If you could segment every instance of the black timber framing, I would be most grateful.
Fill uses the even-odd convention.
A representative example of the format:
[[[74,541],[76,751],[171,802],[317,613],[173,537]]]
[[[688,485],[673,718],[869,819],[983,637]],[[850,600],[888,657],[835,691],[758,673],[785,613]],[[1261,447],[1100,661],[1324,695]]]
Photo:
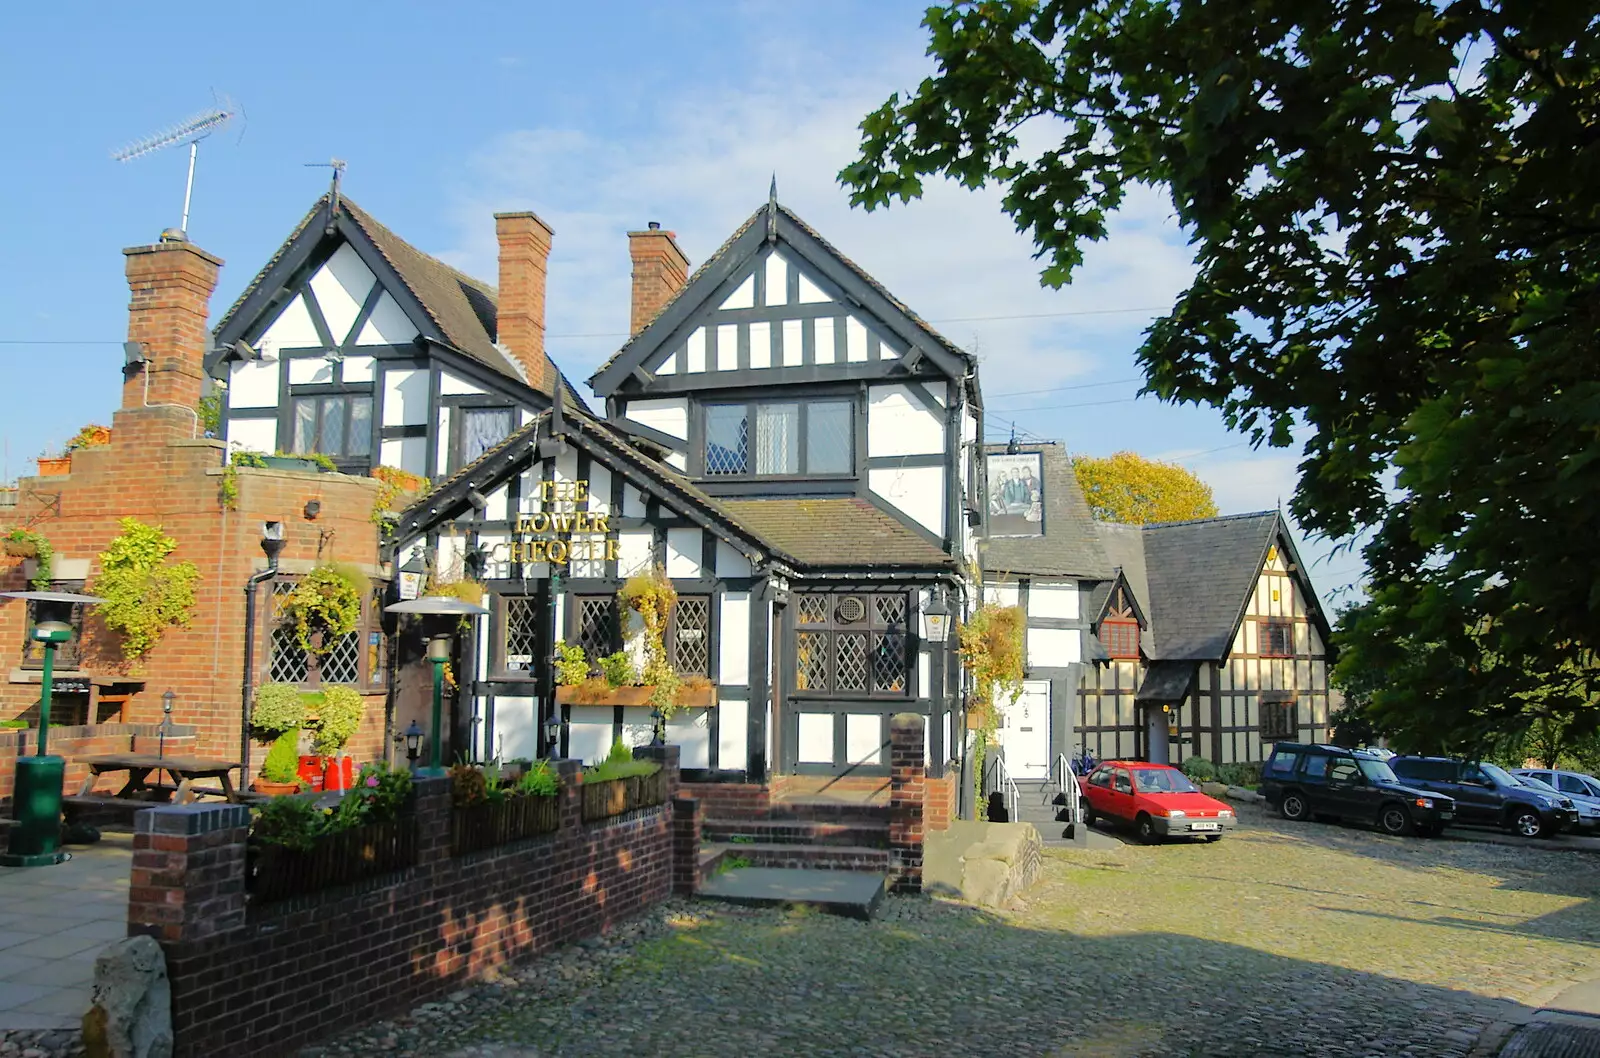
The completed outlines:
[[[910,317],[831,249],[793,221],[783,209],[770,202],[747,225],[638,336],[589,380],[595,392],[605,398],[637,384],[634,369],[648,366],[684,341],[696,326],[707,325],[709,334],[721,320],[717,319],[718,307],[752,268],[762,275],[757,281],[764,284],[764,261],[769,223],[778,237],[810,271],[822,277],[846,307],[859,306],[888,333],[932,363],[946,377],[961,379],[967,374],[967,358],[945,346],[944,340]],[[680,375],[657,376],[649,387],[654,392],[669,392]],[[869,368],[870,377],[881,377],[886,366],[899,361],[881,360],[852,366]],[[800,305],[772,306],[760,311],[795,310],[775,318],[797,318]],[[701,388],[704,384],[692,378],[680,388]],[[756,369],[763,372],[796,370],[792,368]],[[708,343],[708,364],[716,361]],[[707,377],[722,373],[708,370]]]

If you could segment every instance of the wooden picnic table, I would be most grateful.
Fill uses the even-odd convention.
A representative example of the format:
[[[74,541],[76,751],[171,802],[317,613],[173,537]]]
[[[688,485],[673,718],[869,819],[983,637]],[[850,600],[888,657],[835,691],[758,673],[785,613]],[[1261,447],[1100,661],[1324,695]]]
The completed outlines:
[[[94,755],[73,758],[75,762],[87,764],[90,770],[79,796],[89,796],[99,775],[116,772],[127,772],[128,780],[115,796],[122,800],[144,800],[139,794],[159,791],[159,786],[152,785],[151,777],[165,770],[177,784],[174,803],[188,803],[198,795],[191,785],[196,780],[215,779],[219,781],[222,794],[230,802],[240,801],[231,781],[231,772],[240,768],[239,762],[217,759],[149,754],[127,753]]]

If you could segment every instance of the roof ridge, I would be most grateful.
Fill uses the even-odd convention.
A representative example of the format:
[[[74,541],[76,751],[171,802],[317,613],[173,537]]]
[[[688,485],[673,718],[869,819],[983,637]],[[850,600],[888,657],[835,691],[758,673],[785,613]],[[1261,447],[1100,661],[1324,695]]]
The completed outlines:
[[[1246,512],[1168,522],[1146,523],[1137,526],[1141,531],[1201,524],[1211,524],[1229,521],[1282,516],[1277,509],[1252,512]],[[1103,524],[1121,524],[1108,522]]]
[[[464,272],[435,255],[422,250],[389,227],[347,196],[341,193],[340,202],[351,209],[353,219],[365,226],[370,225],[379,229],[385,234],[418,255],[427,259],[458,278],[483,291],[497,296],[497,287]],[[379,245],[379,249],[387,259],[388,255]]]

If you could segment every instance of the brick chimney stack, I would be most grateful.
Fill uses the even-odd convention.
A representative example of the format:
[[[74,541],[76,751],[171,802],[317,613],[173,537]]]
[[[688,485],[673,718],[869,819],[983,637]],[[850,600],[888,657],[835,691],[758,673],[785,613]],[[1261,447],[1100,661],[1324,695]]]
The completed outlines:
[[[207,324],[209,298],[215,287],[223,261],[180,238],[164,233],[161,243],[127,248],[125,271],[130,290],[128,341],[140,343],[147,363],[124,371],[122,409],[135,410],[157,405],[176,405],[193,410],[203,394],[204,362],[210,339]]]
[[[645,231],[628,232],[630,254],[633,266],[630,332],[634,336],[644,329],[685,284],[688,277],[688,260],[675,241],[675,233],[661,230],[658,222],[651,221]]]
[[[529,385],[546,393],[553,393],[556,373],[545,351],[545,319],[548,261],[553,231],[533,212],[495,213],[499,255],[497,326],[497,343],[523,366]]]

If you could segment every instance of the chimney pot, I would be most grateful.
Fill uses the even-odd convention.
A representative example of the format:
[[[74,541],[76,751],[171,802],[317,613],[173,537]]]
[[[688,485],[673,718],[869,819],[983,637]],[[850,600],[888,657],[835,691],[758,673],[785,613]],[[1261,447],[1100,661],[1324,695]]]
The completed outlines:
[[[651,221],[646,224],[649,231],[659,231],[661,226],[659,221]]]
[[[125,248],[125,268],[131,296],[127,341],[140,345],[145,362],[125,368],[122,409],[135,409],[159,405],[173,405],[193,409],[203,394],[205,374],[204,358],[211,344],[207,324],[209,298],[214,289],[222,261],[184,239],[172,239],[170,229],[158,244]]]

